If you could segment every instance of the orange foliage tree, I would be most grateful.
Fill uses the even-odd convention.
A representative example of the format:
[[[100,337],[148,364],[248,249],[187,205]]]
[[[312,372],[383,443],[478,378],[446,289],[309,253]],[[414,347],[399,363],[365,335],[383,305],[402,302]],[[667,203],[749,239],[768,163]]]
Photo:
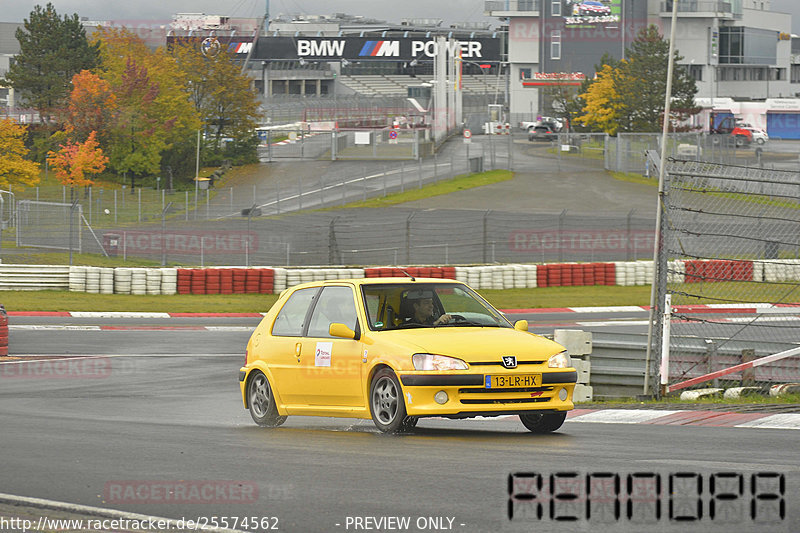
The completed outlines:
[[[57,152],[49,152],[52,161],[51,165],[57,177],[61,183],[74,189],[74,187],[90,185],[94,183],[88,176],[102,172],[105,168],[108,161],[96,139],[96,132],[92,131],[85,142],[77,142],[67,141],[66,145],[61,145],[61,149]]]
[[[98,141],[104,146],[104,132],[112,125],[117,106],[117,98],[108,82],[90,71],[84,70],[73,76],[70,98],[66,111],[65,123],[68,131],[73,139],[86,140],[92,132],[97,132]]]

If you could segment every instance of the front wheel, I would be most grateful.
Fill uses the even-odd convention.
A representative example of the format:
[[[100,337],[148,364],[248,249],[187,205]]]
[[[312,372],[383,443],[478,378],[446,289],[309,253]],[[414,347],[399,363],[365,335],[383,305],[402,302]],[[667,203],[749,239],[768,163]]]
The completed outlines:
[[[373,378],[370,389],[370,410],[374,423],[379,430],[386,433],[397,433],[405,428],[407,416],[401,386],[394,372],[386,367],[377,372]]]
[[[757,142],[757,144],[761,145],[765,144],[765,140],[762,138],[758,138],[756,142]]]
[[[267,378],[261,371],[255,371],[248,381],[247,390],[247,394],[249,410],[252,418],[259,426],[266,427],[277,427],[284,423],[287,417],[278,414],[275,398]]]
[[[737,147],[741,147],[745,145],[746,141],[745,142],[745,137],[741,135],[737,135],[735,138],[735,144]]]
[[[522,423],[528,430],[534,433],[547,433],[555,431],[561,427],[566,418],[567,412],[557,412],[559,413],[545,414],[538,413],[526,414],[520,414],[519,416]]]

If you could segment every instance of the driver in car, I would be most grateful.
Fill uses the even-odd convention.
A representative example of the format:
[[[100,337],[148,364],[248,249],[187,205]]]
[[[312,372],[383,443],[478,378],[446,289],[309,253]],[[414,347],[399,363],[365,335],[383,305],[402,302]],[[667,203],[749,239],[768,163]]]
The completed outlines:
[[[407,298],[411,302],[413,310],[413,316],[409,318],[407,322],[434,326],[449,323],[452,319],[451,315],[446,313],[434,318],[434,311],[433,296],[430,291],[425,291],[413,290],[408,293]]]

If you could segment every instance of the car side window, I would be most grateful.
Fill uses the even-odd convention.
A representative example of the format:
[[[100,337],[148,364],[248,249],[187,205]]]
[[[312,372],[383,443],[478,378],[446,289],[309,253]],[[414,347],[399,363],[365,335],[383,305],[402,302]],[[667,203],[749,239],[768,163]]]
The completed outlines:
[[[302,336],[308,309],[320,288],[307,288],[295,291],[289,298],[278,314],[272,328],[272,335],[277,336],[288,336],[297,337]]]
[[[331,337],[329,333],[329,327],[331,323],[342,323],[356,331],[357,315],[353,295],[353,291],[350,287],[330,286],[324,288],[312,313],[307,336],[312,337]]]

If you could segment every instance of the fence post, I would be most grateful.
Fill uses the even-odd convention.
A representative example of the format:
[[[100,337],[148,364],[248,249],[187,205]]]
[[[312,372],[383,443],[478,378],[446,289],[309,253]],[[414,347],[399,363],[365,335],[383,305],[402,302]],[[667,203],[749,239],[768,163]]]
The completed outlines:
[[[632,241],[631,234],[631,230],[632,218],[635,208],[629,211],[627,216],[626,227],[627,238],[626,255],[627,260],[629,261],[632,259],[631,254],[630,245]],[[633,258],[635,261],[636,255],[635,257],[635,253]],[[635,242],[634,245],[635,248]]]
[[[416,161],[418,161],[418,177],[419,179],[418,188],[421,189],[423,185],[422,166],[422,158],[420,158]]]
[[[566,216],[567,210],[565,209],[560,213],[558,221],[558,239],[557,243],[558,247],[558,261],[561,262],[563,261],[563,238],[564,220]]]
[[[115,188],[114,193],[114,222],[116,225],[117,221],[117,191]]]
[[[411,250],[411,223],[417,211],[413,211],[406,221],[406,263],[409,264],[411,263],[410,248]]]
[[[387,197],[387,167],[385,164],[383,167],[383,197]]]
[[[301,211],[302,209],[302,178],[299,174],[298,177],[298,210]]]
[[[138,221],[141,222],[141,193],[142,189],[140,188],[136,190],[138,191]]]
[[[185,220],[188,221],[189,219],[189,194],[188,190],[186,191],[185,192]]]
[[[669,359],[671,315],[671,294],[666,294],[664,301],[665,302],[663,311],[661,346],[661,357],[660,374],[661,396],[666,396],[669,380]]]
[[[755,386],[755,368],[751,368],[742,370],[742,377],[741,386]],[[754,349],[743,349],[741,356],[741,362],[746,363],[750,362],[756,359]]]
[[[401,160],[400,178],[401,192],[401,193],[404,192],[404,161]]]
[[[482,257],[482,261],[485,265],[487,262],[487,257],[488,235],[488,217],[492,210],[488,210],[484,213],[483,220],[483,234],[482,251],[483,249]]]
[[[509,131],[508,136],[508,170],[513,170],[513,133]]]
[[[438,174],[437,161],[438,161],[436,152],[433,156],[434,161],[433,166],[433,173],[434,183],[438,182]]]

